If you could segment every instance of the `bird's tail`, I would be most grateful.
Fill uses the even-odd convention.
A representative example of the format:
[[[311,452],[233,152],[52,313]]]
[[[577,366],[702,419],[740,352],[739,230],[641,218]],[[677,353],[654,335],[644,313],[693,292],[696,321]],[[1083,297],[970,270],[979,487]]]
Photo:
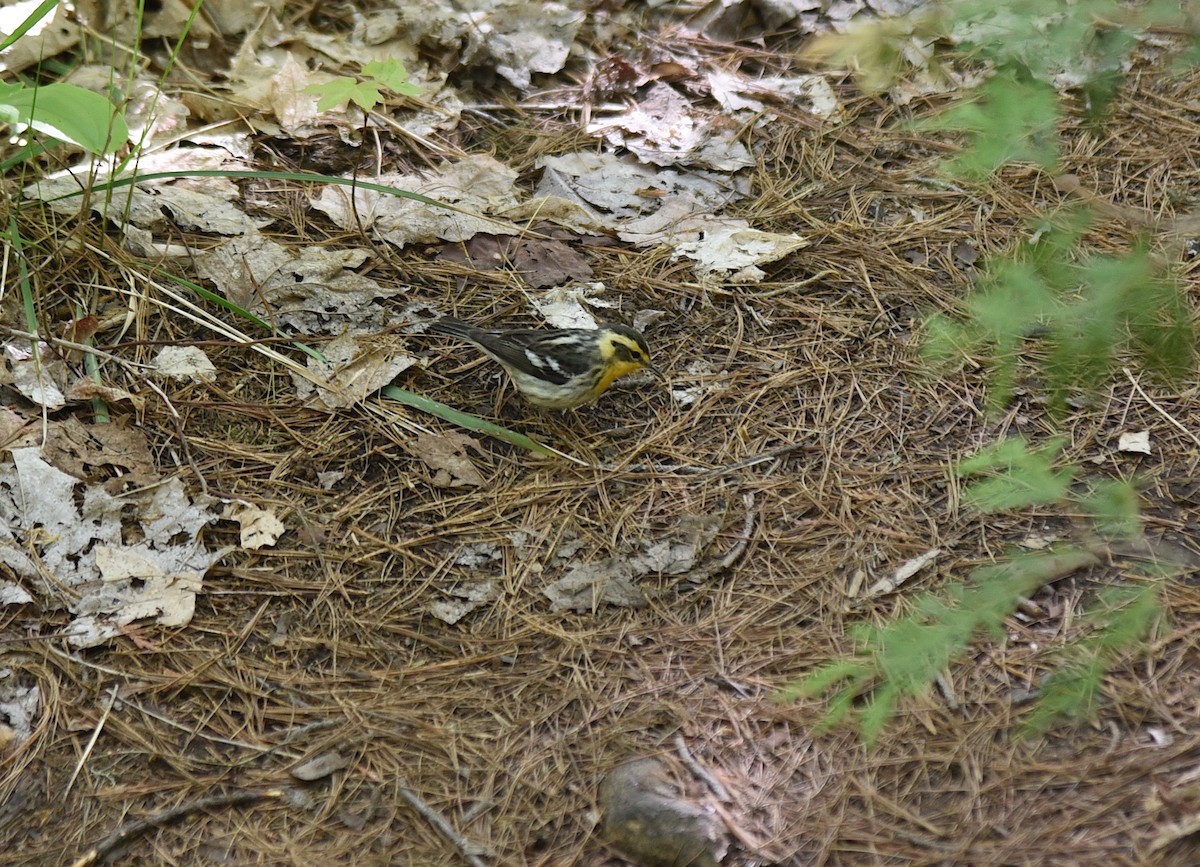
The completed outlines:
[[[477,341],[480,335],[486,333],[481,329],[453,317],[443,317],[427,324],[426,332],[449,336],[471,341]]]

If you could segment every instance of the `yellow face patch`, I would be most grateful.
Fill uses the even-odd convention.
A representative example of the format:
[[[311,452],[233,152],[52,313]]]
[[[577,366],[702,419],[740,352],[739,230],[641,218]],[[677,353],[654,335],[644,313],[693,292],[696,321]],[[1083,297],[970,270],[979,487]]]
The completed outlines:
[[[621,334],[610,333],[603,336],[598,346],[605,363],[603,373],[597,381],[596,390],[601,392],[607,389],[615,380],[648,367],[650,363],[643,350],[634,339]]]
[[[634,365],[627,373],[648,366],[650,362],[642,348],[638,345],[637,341],[625,335],[617,333],[609,333],[604,335],[600,342],[599,346],[603,359],[607,362],[625,363]]]

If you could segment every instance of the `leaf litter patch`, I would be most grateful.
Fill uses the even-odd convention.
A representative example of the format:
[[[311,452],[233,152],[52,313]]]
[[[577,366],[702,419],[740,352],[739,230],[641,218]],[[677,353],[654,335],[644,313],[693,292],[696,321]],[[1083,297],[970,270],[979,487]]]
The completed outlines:
[[[208,549],[199,541],[200,532],[218,518],[217,500],[205,494],[188,494],[177,477],[114,495],[102,484],[85,481],[50,464],[39,448],[14,448],[0,467],[0,537],[3,562],[19,577],[21,595],[12,601],[35,601],[45,612],[66,609],[72,616],[63,633],[74,647],[94,647],[122,633],[122,628],[146,618],[165,626],[181,627],[191,621],[204,573],[228,551]]]
[[[646,596],[636,582],[647,575],[686,576],[698,563],[720,529],[723,515],[682,515],[672,529],[664,534],[639,540],[635,549],[619,555],[572,565],[564,576],[543,589],[543,594],[549,599],[552,611],[572,610],[581,612],[594,611],[604,605],[639,608],[649,604]]]

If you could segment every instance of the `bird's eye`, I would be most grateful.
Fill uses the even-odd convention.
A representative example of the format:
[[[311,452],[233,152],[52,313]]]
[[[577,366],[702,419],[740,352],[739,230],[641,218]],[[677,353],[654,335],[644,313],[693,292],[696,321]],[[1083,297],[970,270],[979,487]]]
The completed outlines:
[[[624,361],[631,361],[636,360],[632,350],[627,346],[623,344],[616,344],[616,355],[619,360]]]

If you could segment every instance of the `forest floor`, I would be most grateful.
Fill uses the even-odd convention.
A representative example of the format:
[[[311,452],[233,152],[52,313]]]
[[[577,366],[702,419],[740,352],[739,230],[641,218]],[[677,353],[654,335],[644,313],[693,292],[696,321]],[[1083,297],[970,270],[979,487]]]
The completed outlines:
[[[210,524],[203,544],[229,552],[208,568],[187,625],[139,624],[86,651],[57,638],[70,614],[39,602],[0,609],[7,668],[40,695],[30,738],[5,758],[0,864],[69,864],[90,853],[127,864],[621,864],[597,829],[599,783],[632,757],[659,757],[679,791],[736,830],[723,864],[1179,864],[1200,862],[1200,655],[1197,651],[1200,408],[1194,376],[1183,391],[1120,375],[1064,418],[1053,418],[1032,378],[1002,412],[988,412],[987,367],[971,363],[949,376],[930,376],[918,356],[922,322],[932,311],[958,315],[986,257],[1027,241],[1036,224],[1078,201],[1034,169],[1009,168],[973,189],[937,179],[949,146],[900,128],[913,111],[833,78],[842,113],[836,124],[784,108],[742,133],[754,163],[740,173],[750,192],[724,209],[759,230],[801,236],[808,246],[764,266],[760,281],[701,280],[670,248],[556,234],[583,257],[615,307],[604,315],[641,324],[666,381],[625,379],[593,405],[560,414],[533,409],[474,351],[409,329],[424,316],[446,312],[481,323],[532,323],[523,274],[446,255],[446,245],[373,243],[364,274],[403,290],[376,342],[418,357],[396,384],[532,436],[579,461],[542,456],[373,397],[330,411],[298,396],[287,367],[186,317],[139,314],[133,335],[93,338],[107,352],[146,362],[164,344],[202,346],[218,370],[211,382],[161,384],[167,398],[114,409],[114,424],[143,432],[155,470],[224,503],[253,505],[285,527],[274,545],[250,549],[232,519]],[[1108,674],[1096,717],[1022,738],[1027,698],[1056,664],[1055,649],[1089,629],[1077,614],[1102,588],[1138,579],[1117,554],[1044,585],[1005,625],[946,668],[940,689],[904,702],[871,749],[849,725],[822,732],[823,700],[778,701],[780,689],[856,648],[851,629],[909,613],[915,595],[964,580],[973,569],[1034,540],[1075,541],[1083,531],[1059,506],[988,517],[963,506],[953,468],[961,458],[1017,432],[1037,444],[1062,432],[1066,457],[1098,475],[1140,478],[1147,538],[1192,558],[1161,590],[1170,615],[1144,654]],[[1126,250],[1143,229],[1120,209],[1160,216],[1196,196],[1200,82],[1148,67],[1130,74],[1103,133],[1074,118],[1064,123],[1065,174],[1117,208],[1087,236],[1098,249]],[[528,188],[543,156],[592,149],[572,111],[530,107],[583,101],[579,85],[547,78],[521,103],[464,113],[452,139],[462,153],[491,153]],[[242,187],[246,213],[268,216],[274,242],[332,249],[365,245],[283,184]],[[349,146],[330,134],[319,147],[356,165],[430,166],[411,138]],[[316,159],[259,136],[255,161],[262,168],[301,170]],[[94,257],[61,265],[60,284],[121,285]],[[928,565],[894,592],[871,596],[862,590],[927,553]],[[1152,455],[1118,451],[1120,433],[1151,430]],[[441,442],[454,457],[439,470],[428,456]],[[55,415],[93,424],[87,404]],[[695,774],[700,767],[724,786],[723,800]],[[1196,266],[1161,244],[1186,274]]]

